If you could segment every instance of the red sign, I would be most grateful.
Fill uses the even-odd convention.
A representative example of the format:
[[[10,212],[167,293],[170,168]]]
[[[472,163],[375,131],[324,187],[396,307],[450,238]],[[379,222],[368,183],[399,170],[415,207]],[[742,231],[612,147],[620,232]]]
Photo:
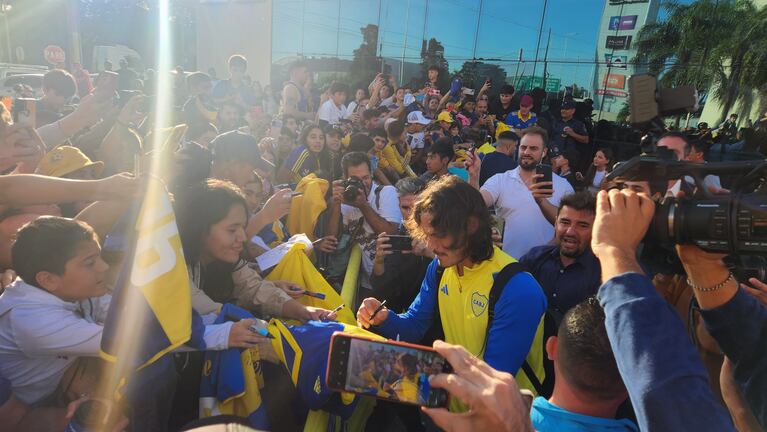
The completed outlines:
[[[625,89],[626,76],[619,74],[607,74],[602,85],[609,88],[620,89]]]
[[[44,50],[44,57],[47,62],[53,65],[57,65],[60,63],[64,63],[66,59],[65,51],[59,46],[55,45],[48,45]]]
[[[602,89],[598,89],[597,92],[598,95],[604,95],[620,97],[628,97],[628,93],[624,91],[605,89],[607,90]]]

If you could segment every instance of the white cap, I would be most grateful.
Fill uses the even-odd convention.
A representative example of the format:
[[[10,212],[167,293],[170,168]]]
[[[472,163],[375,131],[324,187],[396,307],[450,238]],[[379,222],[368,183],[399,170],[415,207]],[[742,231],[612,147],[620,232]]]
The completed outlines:
[[[428,125],[432,122],[429,119],[425,118],[421,111],[414,111],[410,113],[409,113],[407,117],[407,123],[410,124],[415,124],[415,123],[424,125]]]

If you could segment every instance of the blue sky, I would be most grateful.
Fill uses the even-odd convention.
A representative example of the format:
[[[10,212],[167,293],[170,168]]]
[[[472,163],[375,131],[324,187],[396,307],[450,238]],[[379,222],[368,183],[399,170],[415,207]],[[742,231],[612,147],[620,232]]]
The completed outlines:
[[[476,27],[480,0],[380,0],[301,0],[278,0],[274,2],[273,41],[274,60],[301,52],[308,56],[335,56],[337,52],[341,58],[351,58],[353,51],[362,41],[360,30],[366,23],[379,23],[379,4],[382,33],[378,38],[383,44],[383,56],[400,58],[404,55],[407,61],[418,62],[424,30],[427,39],[433,37],[443,43],[452,70],[458,69],[467,60],[473,57]],[[591,79],[592,65],[578,63],[592,61],[604,0],[548,0],[538,59],[543,59],[549,27],[552,31],[549,55],[549,70],[552,76],[561,78],[566,83],[588,84]],[[517,69],[517,58],[521,47],[525,61],[519,68],[520,73],[531,75],[544,0],[483,0],[481,22],[476,45],[476,57],[499,59],[509,75],[513,75]],[[543,63],[539,63],[536,74],[541,75]]]

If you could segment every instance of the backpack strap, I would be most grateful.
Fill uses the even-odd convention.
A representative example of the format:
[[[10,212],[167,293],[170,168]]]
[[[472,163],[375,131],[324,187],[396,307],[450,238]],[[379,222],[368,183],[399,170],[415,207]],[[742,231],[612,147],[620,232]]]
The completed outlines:
[[[376,197],[376,207],[377,211],[380,211],[380,194],[382,190],[384,187],[384,185],[377,185],[377,186],[374,192]]]
[[[435,317],[429,339],[438,339],[445,340],[444,332],[442,324],[439,303],[439,295],[440,283],[445,270],[445,268],[438,265],[435,271]]]
[[[525,267],[520,262],[513,262],[504,267],[496,276],[492,287],[488,297],[488,320],[482,352],[484,352],[486,348],[492,323],[494,319],[495,311],[495,306],[505,287],[512,278],[517,274],[525,271]],[[543,394],[543,388],[542,384],[538,379],[526,358],[522,364],[521,368],[533,386],[537,394]]]

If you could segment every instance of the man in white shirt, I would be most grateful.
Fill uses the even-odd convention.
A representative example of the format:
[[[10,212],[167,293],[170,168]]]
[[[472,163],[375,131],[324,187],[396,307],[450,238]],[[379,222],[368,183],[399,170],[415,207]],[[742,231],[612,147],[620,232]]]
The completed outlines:
[[[329,99],[322,105],[318,111],[318,119],[321,126],[338,124],[340,120],[347,117],[347,109],[345,105],[348,92],[348,88],[345,84],[334,81],[330,86],[328,91],[329,95]]]
[[[377,236],[383,232],[395,235],[402,219],[397,192],[393,186],[382,186],[373,182],[370,167],[370,161],[367,155],[361,152],[352,152],[345,155],[341,160],[344,179],[333,182],[333,196],[326,228],[326,235],[338,237],[341,233],[350,235],[352,241],[358,243],[362,250],[362,270],[360,274],[362,287],[371,288],[368,279],[372,272],[374,262]],[[356,177],[361,183],[364,190],[357,189],[356,194],[348,192],[355,187],[344,187],[344,181]]]
[[[554,236],[554,223],[561,198],[566,195],[575,192],[569,182],[556,174],[552,174],[552,182],[539,182],[540,174],[536,174],[536,167],[545,157],[547,152],[548,138],[546,131],[539,127],[531,127],[524,134],[519,145],[519,166],[515,169],[494,175],[479,188],[479,176],[481,165],[478,157],[474,155],[468,165],[471,184],[479,190],[488,206],[495,206],[498,213],[505,221],[503,241],[503,251],[516,258],[523,256],[533,247],[547,244]]]

